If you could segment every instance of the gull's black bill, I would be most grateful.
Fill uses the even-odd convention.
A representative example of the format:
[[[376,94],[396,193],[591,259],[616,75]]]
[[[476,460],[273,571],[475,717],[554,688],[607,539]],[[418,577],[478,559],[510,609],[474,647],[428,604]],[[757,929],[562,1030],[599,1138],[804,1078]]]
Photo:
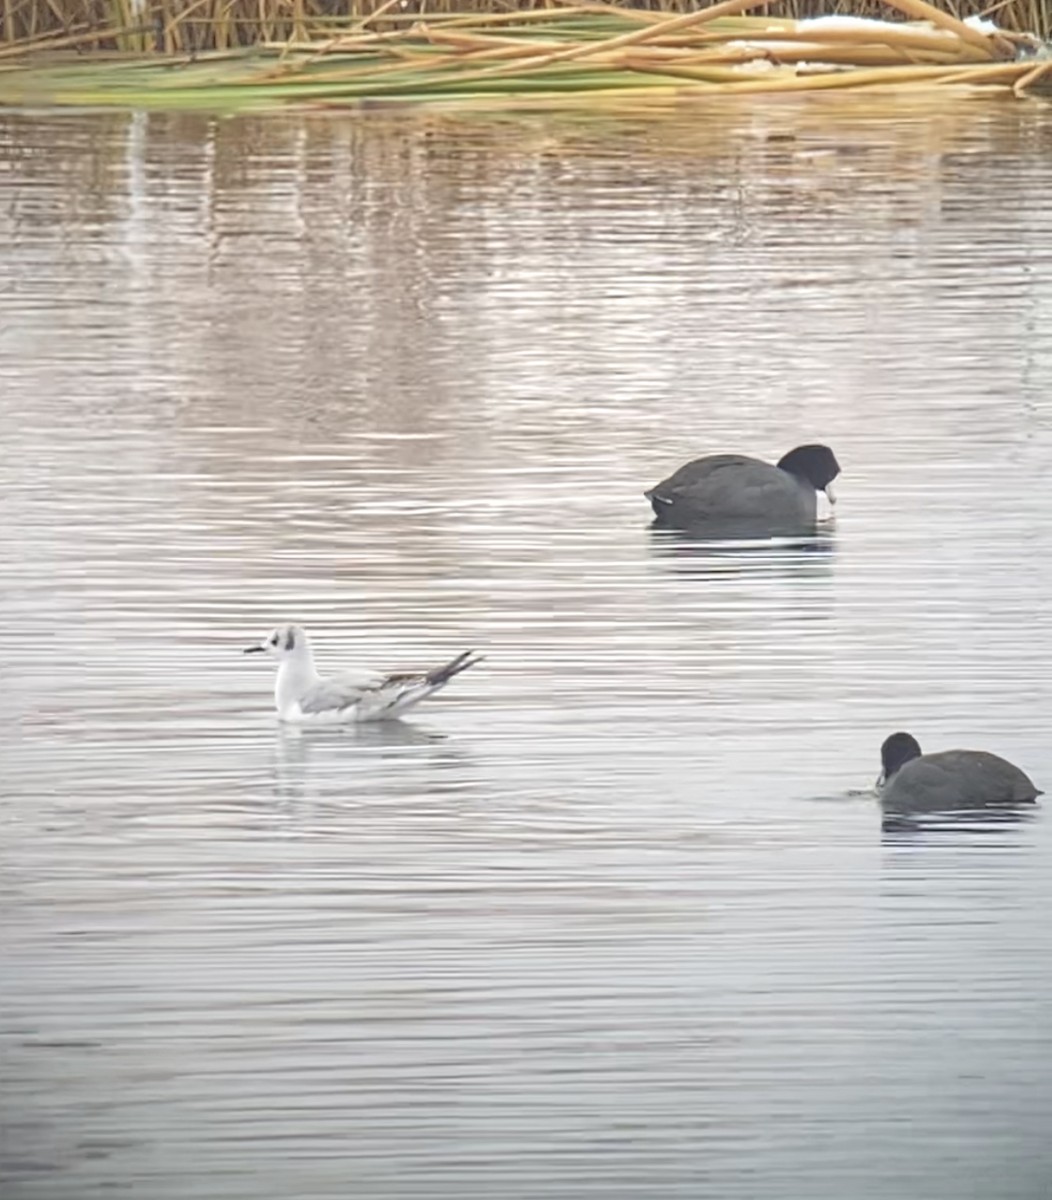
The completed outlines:
[[[243,650],[243,654],[258,653],[263,653],[265,648],[261,645],[254,645],[248,647]]]

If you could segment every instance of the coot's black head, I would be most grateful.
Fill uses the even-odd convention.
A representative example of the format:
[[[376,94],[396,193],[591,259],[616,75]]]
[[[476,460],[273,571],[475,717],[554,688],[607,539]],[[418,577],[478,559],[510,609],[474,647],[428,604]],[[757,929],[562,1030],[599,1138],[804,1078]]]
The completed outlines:
[[[831,449],[821,444],[807,444],[795,448],[785,455],[777,464],[779,468],[810,483],[818,491],[826,491],[831,501],[833,501],[830,485],[840,472],[840,467]]]
[[[910,734],[903,732],[897,732],[887,738],[881,746],[881,756],[884,782],[888,780],[906,763],[921,756],[922,751],[916,739]]]

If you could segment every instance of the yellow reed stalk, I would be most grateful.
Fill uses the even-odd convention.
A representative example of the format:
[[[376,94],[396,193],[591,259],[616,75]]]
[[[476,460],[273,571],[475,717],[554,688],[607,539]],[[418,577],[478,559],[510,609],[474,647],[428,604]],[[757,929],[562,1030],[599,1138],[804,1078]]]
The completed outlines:
[[[219,20],[214,28],[214,39],[217,50],[226,50],[236,38],[236,28],[233,23],[232,12],[234,5],[234,0],[229,0],[222,7]]]
[[[306,40],[306,34],[305,13],[303,0],[292,0],[293,9],[292,14],[292,37],[301,40]]]
[[[555,63],[582,59],[612,49],[643,43],[659,37],[666,33],[676,32],[712,21],[721,16],[738,14],[751,8],[759,7],[770,0],[724,0],[706,9],[667,20],[634,31],[597,42],[580,43],[555,53],[538,58],[535,66],[545,66]],[[494,68],[494,73],[499,73],[503,68]]]
[[[314,42],[308,41],[304,44],[293,42],[289,44],[289,50],[307,51],[309,55],[304,65],[307,65],[335,52],[347,53],[349,50],[363,48],[367,45],[376,45],[379,35],[371,35],[365,39],[350,37],[346,35],[337,35],[321,46]],[[362,21],[354,26],[354,30],[364,29],[366,21]],[[387,0],[388,5],[399,2],[397,0]]]
[[[181,26],[185,26],[188,18],[208,4],[210,0],[195,0],[189,6],[176,13],[164,24],[163,29],[166,48],[171,37],[172,39]]]
[[[16,42],[11,45],[0,47],[0,59],[21,57],[25,55],[40,52],[74,48],[92,42],[114,39],[132,32],[135,27],[126,27],[117,26],[93,30],[64,37],[57,37],[50,34]]]
[[[418,49],[389,45],[384,48],[395,56],[395,60],[369,65],[340,64],[330,57],[331,66],[326,70],[306,72],[302,69],[316,60],[312,56],[293,63],[281,63],[276,67],[253,74],[250,79],[239,81],[255,85],[281,79],[287,83],[302,79],[315,84],[343,82],[348,79],[381,79],[386,75],[403,73],[408,69],[414,69],[424,74],[431,74],[449,67],[458,67],[483,61],[500,60],[527,56],[530,52],[528,47],[513,45],[487,46],[475,51],[440,54],[428,54]],[[273,47],[280,51],[285,43],[278,43]]]
[[[660,74],[701,82],[723,85],[737,84],[752,78],[767,80],[778,78],[797,77],[791,68],[774,67],[754,77],[729,65],[714,64],[705,66],[693,66],[671,63],[662,63],[660,68],[649,64],[635,52],[630,51],[624,54],[619,63],[629,70],[643,72],[660,70]]]
[[[493,13],[476,13],[428,14],[429,21],[440,18],[446,27],[463,25],[480,26],[559,21],[567,17],[592,15],[615,16],[629,22],[651,25],[668,19],[665,12],[620,7],[615,5],[601,4],[573,5],[567,4],[554,8],[516,9]]]
[[[105,6],[110,16],[112,25],[125,31],[115,37],[118,49],[125,51],[136,49],[133,43],[133,30],[137,29],[139,24],[134,18],[129,0],[106,0]],[[49,6],[55,10],[53,0],[49,0]]]
[[[781,78],[774,80],[768,85],[764,78],[729,85],[726,90],[732,94],[744,94],[754,92],[802,91],[847,88],[873,87],[887,85],[899,86],[906,83],[934,84],[951,78],[958,79],[977,68],[969,66],[924,66],[874,68],[811,74],[794,74],[791,79]]]
[[[926,20],[937,26],[954,33],[963,41],[986,53],[988,58],[1009,57],[1015,52],[1010,45],[995,35],[987,35],[975,30],[956,17],[922,0],[885,0],[889,5],[916,19]]]
[[[698,66],[770,61],[774,65],[792,65],[802,62],[819,62],[851,66],[874,66],[908,65],[916,61],[904,51],[895,51],[879,45],[853,48],[824,46],[811,43],[792,44],[787,43],[780,49],[760,50],[744,47],[711,48],[700,52],[659,47],[636,48],[633,52],[637,61],[653,61],[655,70],[662,70],[667,62],[685,66]],[[930,65],[959,65],[955,56],[947,55]]]
[[[521,38],[474,34],[466,32],[449,31],[443,26],[423,26],[421,32],[430,43],[459,46],[465,49],[482,49],[500,46],[516,46],[535,53],[540,53],[552,48],[558,49],[564,46],[565,41],[533,39],[527,41]]]
[[[804,36],[809,42],[848,45],[879,44],[919,53],[935,52],[941,55],[949,53],[975,61],[989,61],[989,55],[986,49],[981,50],[938,31],[906,26],[893,26],[889,24],[887,29],[809,28],[794,31],[790,34],[774,31],[765,34],[756,40],[766,42],[793,41]]]
[[[401,0],[384,0],[384,2],[376,9],[354,25],[350,31],[351,33],[363,31],[369,23],[384,15],[394,8],[398,6]]]
[[[1046,60],[1029,70],[1013,84],[1013,91],[1017,97],[1022,97],[1024,93],[1046,75],[1052,75],[1052,60]]]
[[[878,46],[842,47],[825,46],[812,43],[786,44],[783,48],[752,55],[753,59],[765,59],[773,63],[792,65],[804,62],[816,62],[852,66],[883,66],[916,64],[917,60],[906,52]],[[950,58],[951,63],[957,62],[956,58]]]
[[[647,46],[643,47],[631,47],[628,52],[641,61],[645,60],[657,63],[672,62],[701,65],[709,63],[747,62],[767,59],[766,54],[750,48],[738,47],[713,47],[695,51],[687,48],[656,47]]]
[[[1000,83],[1008,85],[1028,69],[1029,64],[1025,63],[1014,62],[985,66],[978,66],[966,68],[967,72],[966,81],[971,85],[990,85]],[[960,81],[951,78],[942,82]]]

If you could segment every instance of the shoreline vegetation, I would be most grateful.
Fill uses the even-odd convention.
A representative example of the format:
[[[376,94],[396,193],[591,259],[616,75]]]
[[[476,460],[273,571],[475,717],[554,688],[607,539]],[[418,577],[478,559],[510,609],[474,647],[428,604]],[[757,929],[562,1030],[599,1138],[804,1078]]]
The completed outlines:
[[[0,106],[64,105],[238,111],[291,106],[345,108],[379,104],[594,105],[616,102],[641,107],[744,94],[873,89],[898,93],[951,88],[1020,97],[1052,93],[1051,3],[1047,0],[1012,0],[979,8],[965,0],[954,11],[920,0],[816,4],[806,0],[729,0],[682,12],[675,1],[648,8],[571,1],[469,8],[470,0],[346,0],[338,8],[328,0],[4,0],[0,46]]]

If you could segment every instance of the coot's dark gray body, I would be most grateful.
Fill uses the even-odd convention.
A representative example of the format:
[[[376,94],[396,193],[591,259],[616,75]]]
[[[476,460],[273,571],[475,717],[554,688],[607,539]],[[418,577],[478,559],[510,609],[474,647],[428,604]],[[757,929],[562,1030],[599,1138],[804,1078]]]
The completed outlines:
[[[817,489],[826,489],[832,499],[830,484],[840,471],[832,452],[823,446],[798,447],[775,465],[742,455],[724,454],[708,456],[689,462],[646,494],[660,523],[686,529],[740,536],[792,536],[813,530],[817,516]]]
[[[920,747],[909,735],[897,734],[887,740],[882,750],[885,773],[885,781],[880,796],[882,804],[887,808],[903,811],[964,809],[1028,803],[1032,802],[1042,793],[1021,769],[997,755],[983,751],[951,750],[929,754],[920,754]]]

